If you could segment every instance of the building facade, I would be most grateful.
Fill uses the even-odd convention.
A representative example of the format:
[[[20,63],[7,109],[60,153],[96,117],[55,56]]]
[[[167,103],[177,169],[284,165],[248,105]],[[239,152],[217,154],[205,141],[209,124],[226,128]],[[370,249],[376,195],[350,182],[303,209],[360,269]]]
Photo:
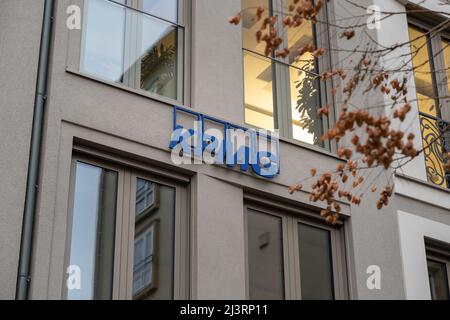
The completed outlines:
[[[443,149],[450,150],[447,140],[421,155],[396,172],[374,174],[369,180],[380,188],[390,179],[396,186],[389,206],[376,210],[377,194],[368,193],[359,207],[343,201],[339,223],[332,227],[319,216],[324,206],[309,201],[309,189],[290,195],[287,188],[308,176],[312,167],[322,173],[342,163],[335,144],[321,142],[320,136],[333,125],[335,116],[317,117],[317,107],[329,103],[338,114],[338,98],[326,94],[333,84],[315,82],[313,75],[338,66],[347,68],[353,64],[348,52],[370,37],[381,47],[423,38],[418,55],[411,55],[406,46],[385,55],[383,63],[390,66],[405,62],[425,69],[410,76],[409,93],[412,106],[405,129],[414,132],[418,149],[427,144],[450,120],[448,101],[450,57],[448,15],[450,7],[431,0],[417,8],[412,0],[363,0],[358,8],[345,1],[330,1],[319,18],[329,23],[306,24],[298,32],[285,34],[285,41],[291,49],[313,40],[329,52],[320,59],[267,58],[254,38],[255,20],[244,11],[240,27],[229,24],[228,19],[244,8],[263,6],[279,13],[290,1],[250,0],[121,0],[0,0],[0,181],[0,299],[66,299],[449,299],[450,259],[450,179],[443,170]],[[235,166],[174,164],[169,146],[174,128],[181,123],[187,128],[193,115],[179,110],[191,110],[195,117],[209,118],[211,127],[223,123],[249,128],[279,129],[279,171],[272,179]],[[337,36],[343,31],[335,27],[343,21],[356,22],[370,5],[378,5],[383,11],[400,12],[410,9],[411,14],[397,14],[381,21],[379,28],[365,28],[350,41]],[[368,94],[355,93],[352,104],[367,105],[387,104],[386,97],[376,92]],[[426,103],[435,91],[440,100],[434,110]],[[43,101],[42,126],[38,126],[37,100]],[[34,172],[29,166],[37,167],[37,184],[29,186]],[[46,42],[49,48],[47,64],[44,55]],[[428,38],[417,36],[435,29]],[[38,162],[31,160],[34,146]],[[299,87],[304,94],[295,96]]]

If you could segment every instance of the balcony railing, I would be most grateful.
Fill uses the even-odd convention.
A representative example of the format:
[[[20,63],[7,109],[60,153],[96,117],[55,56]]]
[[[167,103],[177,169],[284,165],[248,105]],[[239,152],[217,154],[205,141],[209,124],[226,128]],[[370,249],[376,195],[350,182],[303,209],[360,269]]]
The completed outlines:
[[[429,182],[445,188],[450,188],[450,172],[445,172],[444,167],[444,157],[445,153],[450,152],[450,123],[422,112],[420,114],[420,120],[423,143],[425,150],[424,152],[427,176]]]

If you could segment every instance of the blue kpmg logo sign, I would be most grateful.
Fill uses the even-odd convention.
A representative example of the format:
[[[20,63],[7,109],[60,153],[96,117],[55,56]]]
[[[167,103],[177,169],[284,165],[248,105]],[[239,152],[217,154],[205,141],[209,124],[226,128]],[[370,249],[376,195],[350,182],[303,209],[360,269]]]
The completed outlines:
[[[279,147],[279,136],[278,131],[269,131],[261,129],[249,129],[180,107],[175,106],[173,117],[173,130],[169,147],[172,151],[171,159],[176,165],[187,164],[210,164],[225,165],[231,168],[239,166],[242,171],[252,170],[256,174],[265,178],[272,178],[279,174],[280,170]]]

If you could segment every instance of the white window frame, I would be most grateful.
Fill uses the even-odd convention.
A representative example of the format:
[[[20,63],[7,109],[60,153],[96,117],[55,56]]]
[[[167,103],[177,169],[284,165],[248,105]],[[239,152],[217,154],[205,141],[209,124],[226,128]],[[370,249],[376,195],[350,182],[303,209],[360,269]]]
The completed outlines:
[[[174,99],[153,93],[140,89],[140,85],[136,85],[138,79],[139,81],[138,73],[136,68],[140,68],[140,62],[134,63],[134,68],[129,71],[124,71],[124,78],[123,83],[116,83],[100,77],[86,73],[81,70],[83,56],[84,26],[84,19],[87,10],[84,2],[90,0],[71,0],[71,4],[79,6],[83,15],[83,21],[81,30],[70,30],[68,37],[68,48],[66,64],[66,71],[75,74],[128,91],[141,95],[172,105],[180,105],[185,106],[190,104],[190,83],[189,79],[190,71],[190,39],[191,27],[190,23],[191,9],[191,0],[178,0],[178,22],[172,22],[160,17],[145,12],[139,9],[143,0],[129,0],[125,5],[113,0],[103,0],[127,8],[126,13],[127,17],[125,30],[124,59],[124,66],[128,65],[127,61],[136,56],[136,52],[139,52],[136,46],[139,34],[137,33],[139,21],[130,22],[131,12],[137,12],[135,16],[140,17],[144,14],[171,25],[177,28],[177,55],[177,98]]]

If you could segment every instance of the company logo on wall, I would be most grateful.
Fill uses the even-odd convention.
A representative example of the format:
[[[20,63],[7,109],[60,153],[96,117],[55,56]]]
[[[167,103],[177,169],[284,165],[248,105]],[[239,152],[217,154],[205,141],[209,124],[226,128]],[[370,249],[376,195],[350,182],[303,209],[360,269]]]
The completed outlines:
[[[243,171],[251,170],[260,177],[272,178],[279,174],[280,170],[279,147],[279,135],[277,130],[273,131],[246,128],[236,125],[187,109],[175,106],[173,117],[173,130],[169,147],[172,151],[172,162],[178,165],[185,164],[212,164],[225,165],[231,168],[237,166]]]

